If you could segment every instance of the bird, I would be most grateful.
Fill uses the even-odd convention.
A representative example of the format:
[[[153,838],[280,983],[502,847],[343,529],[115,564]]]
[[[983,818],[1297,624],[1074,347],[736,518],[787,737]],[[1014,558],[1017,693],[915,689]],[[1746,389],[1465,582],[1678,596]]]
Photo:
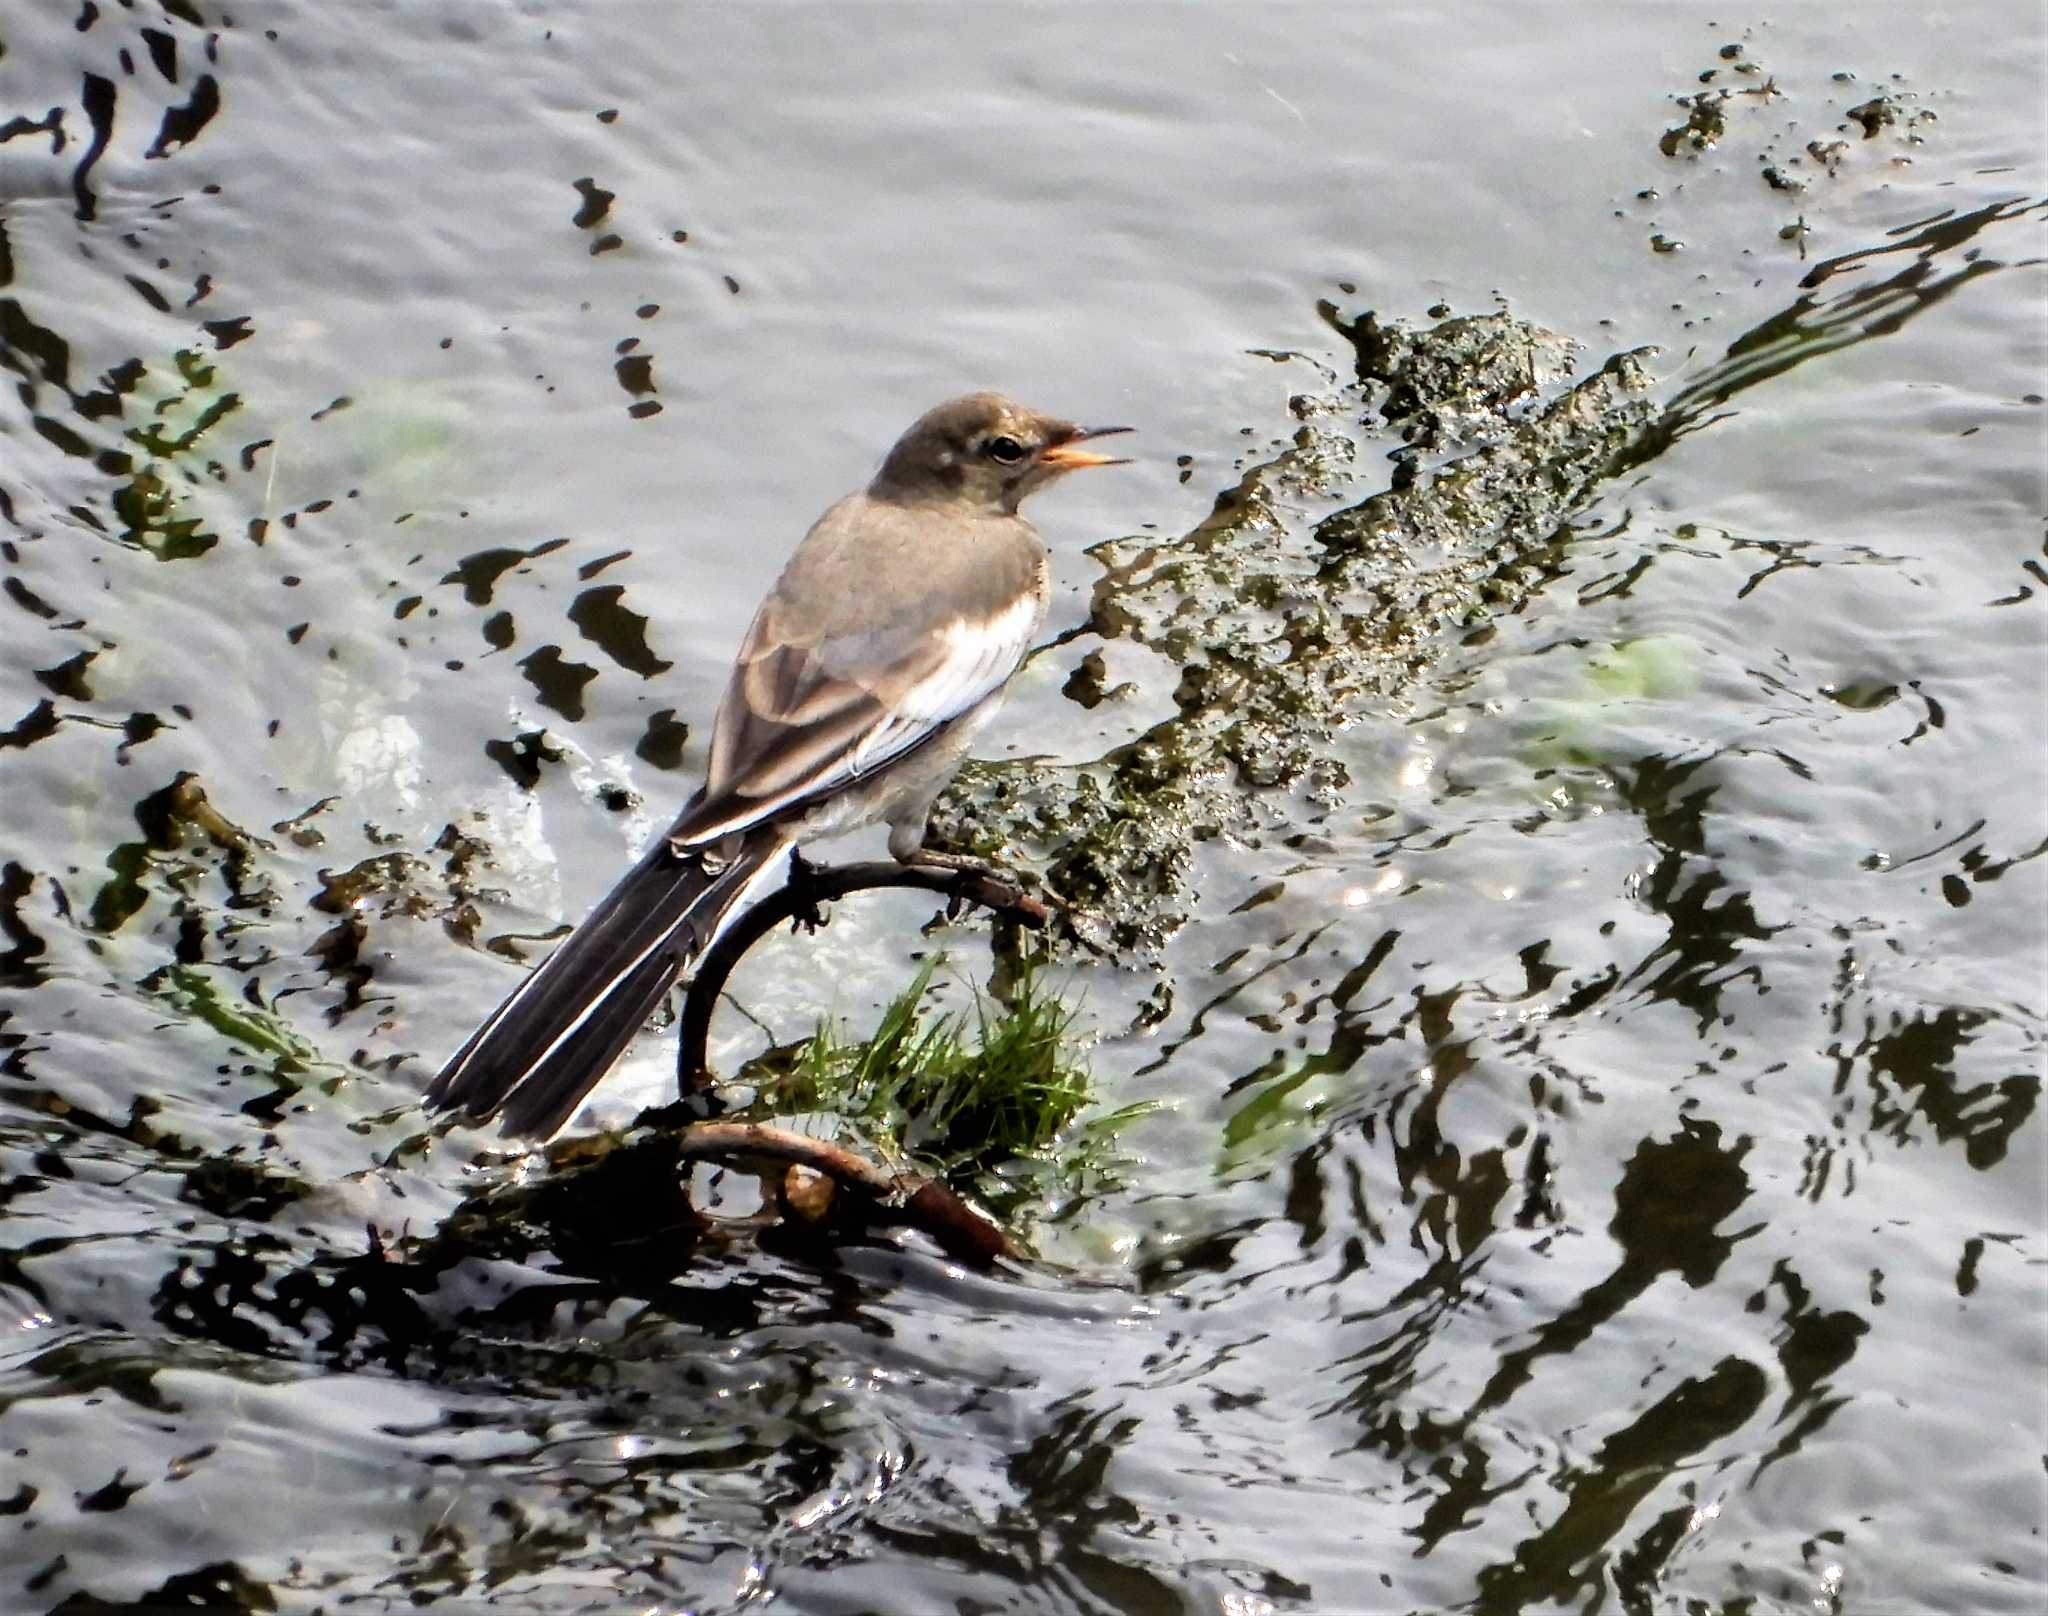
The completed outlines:
[[[924,847],[928,813],[1033,645],[1050,601],[1049,552],[1018,508],[1024,499],[1074,469],[1129,463],[1082,446],[1130,427],[1084,427],[982,391],[931,408],[896,441],[865,488],[834,503],[810,528],[757,610],[739,648],[709,739],[703,781],[668,828],[546,960],[523,980],[448,1059],[424,1092],[425,1105],[478,1124],[497,1118],[505,1136],[543,1139],[557,1131],[613,1066],[767,865],[794,845],[886,823],[890,855],[902,862],[965,863]]]

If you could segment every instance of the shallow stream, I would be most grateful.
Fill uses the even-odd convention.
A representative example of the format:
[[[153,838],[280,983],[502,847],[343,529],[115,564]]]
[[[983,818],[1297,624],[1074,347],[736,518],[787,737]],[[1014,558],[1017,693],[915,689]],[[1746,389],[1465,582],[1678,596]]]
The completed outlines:
[[[2044,885],[2044,44],[2039,8],[1521,8],[380,5],[36,0],[0,23],[0,1605],[131,1608],[1180,1612],[2037,1612],[2044,1601]],[[434,1065],[682,799],[744,618],[803,526],[932,401],[984,385],[1075,418],[1129,420],[1140,460],[1043,498],[1061,585],[1045,645],[940,821],[1111,918],[1113,956],[1062,959],[1103,1107],[1150,1102],[1115,1173],[1038,1212],[1032,1263],[973,1273],[911,1235],[823,1252],[743,1233],[708,1235],[626,1154],[598,1200],[426,1124],[414,1101]],[[986,944],[908,897],[863,903],[751,960],[716,1037],[728,1066],[835,1013],[858,1031],[940,946],[964,1003]],[[621,1123],[668,1085],[673,1040],[648,1035],[583,1124]],[[484,1217],[473,1195],[510,1178],[531,1192],[518,1216]]]

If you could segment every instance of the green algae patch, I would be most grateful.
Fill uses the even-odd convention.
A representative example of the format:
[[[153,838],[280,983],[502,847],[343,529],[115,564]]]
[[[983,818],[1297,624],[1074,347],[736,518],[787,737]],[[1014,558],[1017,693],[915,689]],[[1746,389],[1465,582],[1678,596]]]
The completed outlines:
[[[297,1034],[287,1021],[223,992],[218,975],[204,967],[173,965],[154,975],[148,986],[169,1009],[205,1024],[237,1046],[251,1053],[270,1056],[302,1069],[321,1060],[316,1048]]]
[[[1703,651],[1697,642],[1685,636],[1668,634],[1640,637],[1607,645],[1588,657],[1578,671],[1572,692],[1544,704],[1549,716],[1541,735],[1517,754],[1535,771],[1574,766],[1606,768],[1624,763],[1613,714],[1618,707],[1678,701],[1696,694]]]

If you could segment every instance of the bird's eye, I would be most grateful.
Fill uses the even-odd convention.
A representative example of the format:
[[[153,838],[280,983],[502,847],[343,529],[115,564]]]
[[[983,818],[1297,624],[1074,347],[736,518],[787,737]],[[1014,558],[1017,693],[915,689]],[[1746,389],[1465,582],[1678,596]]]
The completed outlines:
[[[992,459],[1003,465],[1013,465],[1024,459],[1026,451],[1021,443],[1009,436],[997,436],[988,440],[984,446],[984,452]]]

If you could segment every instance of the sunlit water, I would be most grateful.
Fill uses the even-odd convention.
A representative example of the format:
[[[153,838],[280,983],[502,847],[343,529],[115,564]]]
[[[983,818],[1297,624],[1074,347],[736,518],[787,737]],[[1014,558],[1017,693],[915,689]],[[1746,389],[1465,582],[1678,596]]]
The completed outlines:
[[[2040,19],[1989,6],[1712,26],[1691,10],[1401,17],[1280,9],[299,8],[164,2],[0,22],[0,620],[0,1605],[52,1609],[69,1598],[300,1607],[497,1599],[514,1608],[1139,1611],[2036,1611],[2044,1595],[2042,1516],[2043,388]],[[1086,763],[1170,716],[1180,671],[1158,648],[1087,628],[1105,539],[1171,546],[1309,418],[1356,454],[1280,498],[1272,564],[1314,574],[1318,522],[1386,487],[1394,448],[1317,302],[1417,323],[1497,305],[1605,358],[1646,344],[1660,426],[1570,519],[1552,568],[1480,632],[1435,635],[1330,742],[1329,790],[1275,789],[1256,824],[1193,849],[1178,929],[1157,955],[1074,966],[1105,1103],[1153,1100],[1121,1180],[1038,1232],[1043,1264],[976,1276],[909,1238],[818,1257],[747,1239],[693,1244],[654,1187],[538,1255],[485,1235],[438,1267],[386,1259],[458,1207],[474,1142],[429,1143],[412,1096],[516,968],[478,943],[547,934],[684,795],[741,620],[800,529],[919,408],[971,385],[1143,429],[1143,462],[1043,501],[1064,592],[990,751]],[[825,1009],[859,1019],[908,980],[924,908],[875,904],[751,967],[748,1006],[794,1033]],[[1705,71],[1739,92],[1705,155],[1659,153]],[[257,844],[227,851],[172,814],[183,772]],[[616,1121],[667,1080],[651,1037],[596,1112]],[[1127,694],[1085,709],[1063,692],[1093,651]],[[1846,112],[1884,90],[1898,116],[1868,138]],[[450,823],[485,836],[496,863],[468,868]]]

